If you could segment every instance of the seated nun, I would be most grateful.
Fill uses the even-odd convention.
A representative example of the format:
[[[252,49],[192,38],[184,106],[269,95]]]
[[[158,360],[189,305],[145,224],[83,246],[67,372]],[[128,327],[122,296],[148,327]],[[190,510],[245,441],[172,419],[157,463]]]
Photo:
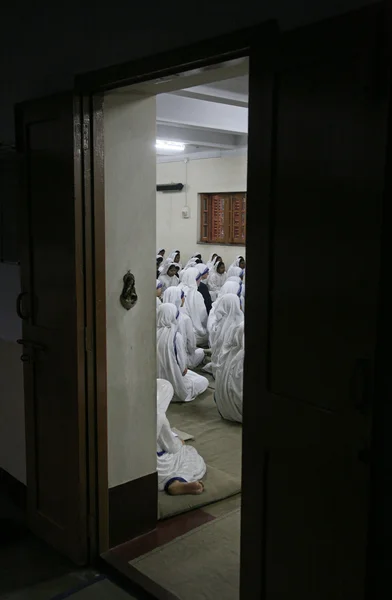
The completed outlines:
[[[193,400],[208,388],[208,380],[204,377],[195,373],[187,368],[187,355],[184,340],[181,334],[178,330],[178,324],[177,319],[179,315],[179,311],[174,304],[163,304],[158,308],[157,317],[157,365],[158,377],[168,380],[173,385],[174,391],[174,401],[181,402],[188,402]]]
[[[227,272],[228,280],[233,277],[239,278],[242,282],[243,274],[244,276],[244,271],[239,267],[234,266],[231,266]]]
[[[179,276],[180,281],[182,281],[182,278],[185,271],[190,268],[195,267],[196,267],[199,262],[201,262],[201,261],[198,257],[194,256],[192,256],[188,261],[183,269],[180,271]]]
[[[208,314],[210,313],[212,306],[212,301],[210,293],[208,288],[205,282],[208,278],[209,274],[209,268],[202,263],[195,265],[199,272],[199,277],[198,279],[199,283],[198,287],[198,291],[203,297],[204,303]]]
[[[182,335],[187,355],[187,368],[195,368],[203,361],[205,354],[203,349],[196,347],[196,340],[191,319],[190,318],[183,309],[183,307],[185,300],[184,292],[178,287],[171,287],[164,292],[163,298],[163,302],[174,304],[179,312],[177,320],[178,326],[178,330]]]
[[[173,263],[171,259],[167,259],[161,268],[161,271],[159,277],[160,282],[161,280],[163,292],[170,287],[179,285],[179,280],[176,274],[177,272],[177,264]]]
[[[216,260],[211,270],[210,271],[207,283],[210,292],[211,298],[214,303],[217,297],[219,292],[227,279],[227,275],[225,271],[225,264],[221,261]]]
[[[215,319],[212,325],[210,334],[211,352],[211,366],[209,370],[215,378],[219,362],[219,358],[227,336],[232,336],[235,330],[244,319],[244,315],[241,309],[240,300],[237,294],[226,294],[216,302],[215,315]]]
[[[229,333],[226,337],[220,354],[216,372],[216,376],[215,393],[214,398],[219,412],[222,418],[228,420],[242,423],[243,391],[244,340],[244,320]]]
[[[207,261],[206,265],[209,269],[210,270],[212,269],[215,263],[215,261],[218,257],[219,256],[215,253],[213,253],[210,257],[209,261]]]
[[[196,342],[198,346],[206,346],[208,343],[207,322],[208,316],[203,297],[198,291],[199,277],[199,270],[196,268],[189,268],[184,273],[179,287],[184,291],[185,297],[185,303],[184,307],[191,320],[196,337]]]
[[[230,268],[233,267],[238,267],[242,269],[240,270],[244,270],[246,267],[246,262],[243,256],[239,255],[238,254],[235,260],[230,266]]]
[[[157,379],[157,459],[158,491],[164,491],[171,495],[200,494],[205,490],[201,480],[206,472],[205,462],[194,447],[184,444],[172,431],[166,413],[174,393],[173,386],[167,380]]]
[[[162,294],[162,283],[158,278],[156,281],[156,308],[158,311],[158,307],[161,306],[162,302],[161,296]]]
[[[207,326],[207,331],[210,339],[211,331],[213,326],[215,322],[215,312],[218,305],[219,307],[219,302],[222,297],[228,294],[233,294],[237,295],[240,299],[241,306],[242,308],[242,290],[243,286],[241,282],[240,283],[233,281],[226,281],[219,292],[217,300],[213,303],[211,311],[208,317]]]
[[[162,257],[158,255],[156,258],[156,262],[157,278],[159,277],[161,271],[161,267],[163,262],[163,258]]]
[[[218,299],[228,293],[233,293],[239,296],[240,297],[241,296],[242,286],[242,282],[234,281],[226,281],[224,285],[222,287],[218,294]]]
[[[178,266],[180,271],[182,269],[182,265],[180,261],[181,259],[181,257],[180,250],[176,249],[173,249],[168,258],[170,260]]]

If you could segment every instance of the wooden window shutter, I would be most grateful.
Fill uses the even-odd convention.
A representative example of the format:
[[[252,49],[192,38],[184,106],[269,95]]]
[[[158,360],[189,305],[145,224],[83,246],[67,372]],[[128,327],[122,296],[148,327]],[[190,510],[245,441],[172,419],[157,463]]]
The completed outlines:
[[[211,200],[211,236],[210,241],[214,243],[225,243],[225,198],[223,195],[213,194]]]
[[[246,241],[246,194],[239,193],[237,194],[233,194],[231,198],[231,226],[230,228],[231,232],[230,239],[231,243],[245,245]]]
[[[208,243],[210,240],[210,209],[209,194],[202,194],[200,198],[201,205],[200,232],[200,241]]]

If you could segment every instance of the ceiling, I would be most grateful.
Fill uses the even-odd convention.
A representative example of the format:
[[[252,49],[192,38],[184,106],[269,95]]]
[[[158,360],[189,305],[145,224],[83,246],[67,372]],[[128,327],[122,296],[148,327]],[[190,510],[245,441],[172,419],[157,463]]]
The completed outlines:
[[[213,157],[225,155],[246,153],[247,145],[248,115],[248,75],[242,75],[233,78],[203,85],[198,85],[169,93],[162,93],[157,95],[157,139],[174,141],[186,144],[184,152],[176,152],[159,149],[157,153],[157,162],[177,161],[184,158],[195,159]]]

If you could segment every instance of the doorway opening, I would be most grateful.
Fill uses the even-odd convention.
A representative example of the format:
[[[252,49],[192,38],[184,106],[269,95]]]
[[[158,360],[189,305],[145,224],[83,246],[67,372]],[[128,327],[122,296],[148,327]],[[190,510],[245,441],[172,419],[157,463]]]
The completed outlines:
[[[103,100],[106,249],[106,312],[108,434],[109,546],[123,545],[119,554],[139,571],[165,540],[171,539],[173,552],[179,552],[183,534],[187,534],[187,545],[194,543],[193,557],[200,553],[199,569],[226,574],[229,555],[232,565],[227,594],[239,596],[242,417],[242,388],[244,353],[248,99],[248,61],[247,57],[108,92]],[[146,574],[181,597],[181,590],[170,588],[178,577],[165,567],[160,574]],[[157,531],[166,531],[159,543],[155,533],[147,540],[128,541],[155,528],[158,513]],[[199,537],[207,527],[212,540],[210,553],[203,551]],[[186,571],[190,565],[169,559],[171,565]],[[133,511],[144,517],[136,524]],[[223,591],[210,588],[213,595]]]

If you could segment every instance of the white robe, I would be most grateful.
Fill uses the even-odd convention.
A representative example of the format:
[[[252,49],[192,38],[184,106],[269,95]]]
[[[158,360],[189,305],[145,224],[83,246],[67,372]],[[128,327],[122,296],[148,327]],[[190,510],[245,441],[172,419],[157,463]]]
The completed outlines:
[[[216,255],[214,259],[212,258],[215,253],[211,254],[209,261],[208,260],[206,264],[210,271],[211,272],[216,262]]]
[[[159,277],[160,282],[161,280],[163,292],[164,291],[171,287],[175,287],[179,285],[179,278],[175,275],[171,277],[166,274],[160,274]]]
[[[239,265],[241,258],[245,258],[240,255],[237,255],[235,260],[234,261],[230,266],[229,269],[232,267],[239,267]]]
[[[203,297],[198,291],[197,280],[199,276],[199,271],[195,268],[189,268],[184,273],[180,287],[184,291],[185,297],[185,307],[186,313],[191,319],[196,338],[197,345],[206,345],[208,342],[207,324],[208,316]]]
[[[243,375],[244,353],[244,322],[236,326],[226,338],[225,342],[220,355],[216,373],[215,394],[215,399],[218,410],[221,416],[225,419],[242,423],[243,403]]]
[[[210,335],[211,351],[211,372],[215,378],[220,360],[220,354],[228,337],[232,336],[236,329],[245,318],[241,309],[239,297],[234,294],[226,294],[217,302],[217,306],[215,312],[215,321],[212,326]]]
[[[208,317],[207,326],[207,331],[209,336],[210,344],[211,346],[211,342],[210,338],[212,329],[216,319],[215,316],[215,312],[220,300],[224,295],[229,294],[235,294],[241,298],[242,284],[237,282],[229,282],[227,281],[222,287],[220,292],[219,292],[217,300],[213,303],[212,308]]]
[[[228,278],[232,277],[234,277],[232,276],[241,278],[242,275],[243,277],[243,270],[239,267],[235,266],[231,266],[227,272]]]
[[[207,282],[207,285],[209,289],[212,301],[215,301],[217,297],[220,290],[225,283],[227,279],[227,273],[219,274],[214,267],[210,272]]]
[[[159,275],[158,279],[162,284],[162,293],[167,289],[171,287],[175,287],[179,285],[179,278],[175,275],[170,277],[167,273],[171,265],[175,264],[171,259],[167,259],[163,264],[159,270]]]
[[[174,392],[173,388],[169,382],[158,378],[157,383],[157,461],[158,489],[162,492],[170,481],[179,478],[183,479],[187,482],[193,482],[200,481],[206,472],[206,466],[204,461],[195,448],[191,446],[183,444],[179,438],[174,436],[167,418],[166,413]]]
[[[177,254],[180,254],[180,251],[176,249],[174,250],[172,250],[168,257],[168,260],[171,260],[172,263],[176,264],[176,266],[178,266],[180,270],[182,269],[182,265],[181,262],[177,263],[174,262],[174,260]]]
[[[163,298],[163,302],[175,305],[179,312],[177,316],[178,330],[181,334],[183,338],[187,355],[187,364],[188,368],[196,368],[203,360],[205,355],[203,350],[196,347],[196,340],[191,319],[183,308],[181,308],[181,300],[182,290],[178,287],[172,287],[165,291]]]
[[[203,393],[208,388],[208,380],[204,377],[197,374],[189,370],[184,376],[183,374],[187,367],[187,356],[184,341],[182,335],[177,330],[177,308],[172,304],[163,304],[158,308],[157,321],[157,374],[158,378],[166,379],[171,383],[174,389],[175,397],[174,401],[183,402],[194,400],[196,396]]]

